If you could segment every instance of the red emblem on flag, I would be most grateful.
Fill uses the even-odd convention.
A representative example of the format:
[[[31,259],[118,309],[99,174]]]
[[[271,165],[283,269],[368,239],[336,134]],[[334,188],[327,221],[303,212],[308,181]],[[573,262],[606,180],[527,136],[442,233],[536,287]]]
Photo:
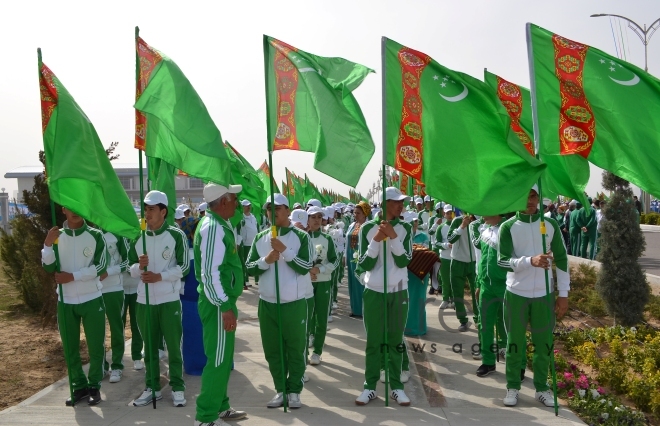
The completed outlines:
[[[138,37],[136,41],[136,49],[139,62],[138,79],[136,87],[136,101],[144,91],[156,66],[162,61],[162,57],[160,53],[151,47],[142,39]],[[138,149],[145,150],[146,146],[146,140],[147,120],[146,115],[136,109],[135,114],[136,121],[135,134],[135,142],[134,147]]]

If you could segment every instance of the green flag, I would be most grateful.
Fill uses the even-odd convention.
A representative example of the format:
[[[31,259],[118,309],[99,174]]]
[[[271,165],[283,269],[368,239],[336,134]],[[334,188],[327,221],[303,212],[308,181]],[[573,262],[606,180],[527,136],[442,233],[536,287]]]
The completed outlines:
[[[269,150],[291,149],[315,153],[314,168],[350,186],[355,186],[372,156],[375,149],[367,124],[357,101],[352,93],[373,70],[341,58],[326,58],[305,52],[273,38],[263,35],[266,78],[267,119]]]
[[[468,75],[451,70],[441,65],[425,54],[384,38],[385,73],[386,133],[387,164],[426,184],[425,191],[434,198],[442,200],[466,211],[481,215],[493,215],[525,209],[529,190],[538,180],[545,166],[530,155],[523,157],[507,144],[510,120],[492,90],[483,82]]]
[[[48,67],[39,61],[39,81],[41,101],[43,138],[46,161],[46,172],[50,195],[53,201],[72,211],[106,231],[132,239],[139,235],[140,229],[136,213],[106,154],[105,150],[92,123],[64,86]]]
[[[562,156],[569,165],[570,177],[573,181],[587,182],[589,175],[589,162],[633,183],[653,195],[660,196],[660,161],[656,154],[660,149],[660,81],[636,66],[611,56],[597,49],[562,37],[529,23],[527,27],[536,93],[541,156],[544,161],[552,156]]]
[[[496,94],[502,107],[506,110],[511,119],[511,131],[508,138],[509,146],[521,156],[530,155],[535,157],[534,138],[531,102],[531,94],[529,90],[485,70],[485,81]],[[558,156],[544,156],[541,160],[548,165],[541,178],[544,198],[556,200],[558,195],[566,196],[580,201],[584,205],[588,204],[584,191],[587,184],[587,180],[580,183],[570,181],[571,172],[565,158]]]
[[[304,191],[297,176],[285,168],[286,176],[287,179],[288,195],[289,202],[291,209],[295,203],[299,203],[304,205],[305,201],[304,196]]]
[[[306,201],[312,198],[316,199],[322,202],[324,206],[330,205],[324,201],[323,195],[318,189],[308,178],[306,174],[304,179],[305,183],[305,197]]]
[[[151,183],[149,187],[153,190],[157,190],[165,193],[168,199],[168,215],[166,220],[170,225],[174,225],[174,218],[177,205],[175,182],[175,169],[173,166],[158,158],[148,157],[147,158],[148,177]]]
[[[136,41],[136,46],[140,67],[138,75],[138,91],[135,105],[136,113],[136,148],[145,150],[147,156],[161,159],[190,175],[203,180],[225,185],[230,184],[230,163],[225,150],[220,132],[211,118],[203,102],[189,81],[178,66],[172,60],[148,45],[139,36]]]
[[[264,161],[263,163],[257,171],[257,174],[262,183],[263,188],[266,190],[267,194],[271,193],[270,185],[273,185],[273,193],[279,193],[280,191],[270,171],[267,161]]]
[[[253,211],[256,214],[261,211],[261,207],[265,202],[268,195],[254,169],[246,159],[232,146],[227,141],[227,151],[233,163],[232,166],[231,180],[232,184],[239,184],[243,187],[239,197],[241,200],[246,199],[251,202]]]

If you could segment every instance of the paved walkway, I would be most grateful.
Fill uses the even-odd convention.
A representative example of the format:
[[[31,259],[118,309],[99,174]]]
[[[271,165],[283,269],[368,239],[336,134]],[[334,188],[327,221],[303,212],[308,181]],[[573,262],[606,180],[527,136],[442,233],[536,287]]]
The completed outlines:
[[[498,371],[487,378],[479,378],[474,374],[480,362],[472,360],[469,347],[478,340],[474,328],[466,333],[455,332],[458,324],[452,309],[439,317],[440,298],[431,296],[427,302],[428,334],[419,338],[408,338],[408,345],[426,345],[411,354],[411,379],[404,387],[412,402],[411,407],[400,407],[393,403],[386,409],[383,396],[384,385],[378,384],[379,399],[364,407],[355,406],[354,400],[362,390],[363,379],[365,332],[361,321],[350,318],[346,287],[340,287],[339,309],[329,330],[322,365],[308,368],[309,381],[301,395],[303,408],[286,413],[281,409],[267,409],[265,405],[275,393],[273,385],[262,350],[257,314],[258,295],[254,289],[245,292],[239,303],[240,314],[235,355],[235,367],[230,380],[229,395],[233,407],[247,411],[250,417],[235,423],[242,426],[291,425],[539,425],[579,425],[584,424],[565,407],[561,407],[559,417],[555,417],[553,411],[534,400],[531,373],[524,383],[518,406],[514,408],[503,407],[502,401],[505,391],[504,364],[497,364]],[[187,408],[174,408],[171,403],[171,392],[165,376],[161,377],[164,397],[155,411],[152,407],[134,407],[129,404],[144,389],[144,371],[133,371],[129,355],[124,360],[128,367],[120,384],[110,384],[104,379],[102,390],[103,402],[94,408],[84,404],[70,409],[63,404],[69,393],[66,379],[57,382],[20,404],[0,412],[0,424],[5,425],[134,425],[193,425],[195,413],[195,401],[200,389],[200,377],[185,375]],[[451,348],[456,344],[463,344],[464,353],[455,353]],[[161,371],[167,372],[167,359],[161,363]]]

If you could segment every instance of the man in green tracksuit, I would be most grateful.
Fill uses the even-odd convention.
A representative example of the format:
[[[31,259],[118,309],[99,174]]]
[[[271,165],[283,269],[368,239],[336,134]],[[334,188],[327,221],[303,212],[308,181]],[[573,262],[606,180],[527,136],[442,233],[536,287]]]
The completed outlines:
[[[84,219],[70,210],[63,208],[66,219],[61,230],[54,226],[47,235],[42,252],[42,265],[47,272],[55,272],[55,282],[62,284],[63,302],[60,301],[59,288],[57,310],[58,323],[62,340],[66,342],[66,358],[69,364],[69,374],[73,391],[73,400],[67,398],[66,405],[71,406],[86,398],[89,405],[96,405],[101,401],[100,388],[104,374],[103,365],[105,354],[104,344],[105,338],[105,309],[98,277],[105,274],[108,261],[107,251],[102,232],[87,225]],[[83,370],[80,354],[80,327],[81,321],[84,328],[90,361],[89,374],[86,376]],[[59,272],[55,261],[59,260]],[[57,246],[57,260],[54,244]]]
[[[553,331],[556,317],[561,318],[568,309],[568,292],[570,288],[570,278],[568,270],[568,259],[559,228],[556,222],[549,218],[545,220],[546,240],[546,248],[542,243],[541,215],[538,210],[539,196],[535,184],[528,196],[527,209],[506,221],[500,227],[498,265],[507,270],[506,289],[504,300],[504,312],[507,337],[506,371],[507,393],[502,403],[507,406],[516,406],[526,359],[526,330],[530,323],[532,344],[534,349],[533,362],[535,398],[549,408],[554,405],[553,394],[547,382],[548,371],[553,353]],[[555,292],[551,284],[546,283],[546,270],[551,275],[553,260],[556,267],[556,281],[559,294],[555,301]],[[550,292],[545,288],[548,284]]]
[[[145,195],[144,206],[147,231],[136,240],[129,252],[129,269],[132,277],[142,279],[138,286],[137,310],[138,324],[144,341],[146,370],[145,375],[146,387],[140,396],[133,401],[133,406],[144,406],[152,403],[152,388],[157,400],[162,399],[160,380],[160,368],[158,348],[160,336],[164,338],[168,350],[170,385],[172,389],[172,402],[175,407],[182,407],[186,405],[184,393],[183,366],[181,350],[182,333],[180,292],[182,281],[188,273],[190,264],[188,239],[183,231],[167,224],[168,204],[167,196],[161,191],[151,191]],[[149,314],[150,329],[147,328],[147,310],[145,289],[148,284],[149,295]],[[143,249],[143,238],[146,238],[146,254]]]
[[[596,211],[590,204],[589,211],[586,210],[587,206],[581,208],[578,212],[576,223],[581,232],[580,238],[580,257],[594,260],[595,255],[597,232],[597,224]],[[590,197],[588,200],[591,205],[592,200]],[[589,253],[586,252],[589,247]]]
[[[485,228],[480,232],[478,240],[481,248],[481,258],[478,265],[480,286],[476,294],[480,304],[480,324],[479,333],[480,347],[483,361],[476,373],[478,377],[484,377],[496,370],[496,354],[499,349],[506,347],[506,337],[504,325],[502,304],[506,287],[506,271],[498,265],[498,245],[499,227],[504,221],[503,216],[484,216]],[[495,335],[494,330],[497,330],[497,344],[493,343]]]
[[[235,303],[243,290],[243,263],[239,255],[233,228],[229,221],[234,215],[237,204],[237,195],[242,189],[241,185],[231,185],[227,187],[210,183],[204,187],[203,193],[207,204],[207,214],[198,224],[194,239],[195,274],[199,283],[198,290],[199,294],[198,309],[203,328],[204,352],[207,358],[201,379],[201,389],[196,406],[195,426],[209,426],[225,424],[223,420],[237,420],[246,417],[246,412],[233,410],[229,404],[228,385],[233,358],[238,311]]]
[[[436,221],[432,226],[430,232],[435,236],[434,241],[434,245],[438,251],[441,259],[441,265],[439,275],[439,280],[442,287],[442,295],[443,301],[438,309],[445,309],[454,307],[451,285],[451,278],[450,274],[451,268],[451,254],[452,244],[447,240],[450,224],[453,219],[453,206],[449,204],[443,205],[444,221]]]
[[[382,360],[388,353],[388,370],[391,387],[391,398],[404,407],[410,405],[410,400],[405,393],[401,378],[404,346],[403,336],[408,314],[408,272],[407,267],[412,258],[412,228],[410,224],[400,220],[404,201],[410,199],[393,186],[385,189],[386,202],[385,207],[386,221],[369,221],[363,224],[359,231],[358,262],[356,272],[365,286],[363,301],[364,310],[363,315],[367,338],[365,353],[365,375],[364,390],[355,401],[357,405],[365,405],[377,397],[376,386],[379,379]],[[387,346],[383,341],[387,332]],[[386,269],[387,286],[385,286],[385,271]],[[387,317],[384,316],[387,309]]]
[[[572,204],[573,208],[570,213],[569,224],[569,230],[571,250],[571,255],[578,257],[580,256],[581,242],[580,238],[581,234],[581,230],[578,224],[578,220],[579,212],[582,207],[582,204],[578,202],[573,203],[576,200],[572,200],[569,209]]]
[[[127,317],[130,319],[131,339],[131,358],[133,361],[135,370],[141,370],[145,367],[142,358],[143,340],[137,322],[137,291],[139,279],[133,278],[128,270],[122,273],[122,283],[124,292],[124,308],[122,316],[122,324],[125,329]],[[127,238],[122,238],[127,261],[132,242]]]
[[[251,275],[260,276],[259,288],[260,298],[258,312],[263,349],[274,383],[276,394],[272,400],[268,402],[267,407],[274,408],[282,406],[286,392],[289,408],[301,408],[300,394],[303,388],[303,378],[306,366],[307,326],[307,306],[306,297],[309,280],[308,274],[312,267],[313,249],[307,233],[293,226],[289,218],[290,213],[288,200],[284,195],[277,193],[273,199],[275,216],[271,217],[271,196],[265,203],[269,218],[275,225],[276,238],[272,234],[272,230],[265,230],[258,234],[253,243],[249,255],[247,266],[248,271]],[[281,317],[282,323],[280,328],[278,317],[275,262],[277,262]],[[279,337],[282,333],[285,370],[283,373]]]
[[[104,237],[109,257],[108,267],[105,273],[99,277],[102,285],[102,291],[111,338],[112,364],[108,364],[104,358],[104,370],[110,371],[109,383],[116,383],[120,381],[123,374],[123,358],[125,345],[124,336],[124,323],[122,319],[124,308],[124,291],[122,281],[122,272],[126,271],[128,264],[128,254],[124,242],[124,238],[106,231]]]
[[[460,323],[458,330],[464,332],[468,330],[469,326],[464,300],[465,285],[467,281],[473,294],[476,289],[476,285],[475,281],[476,277],[475,264],[476,256],[473,245],[470,239],[468,227],[472,221],[471,215],[465,215],[454,218],[448,231],[448,242],[452,244],[451,253],[450,277],[453,297],[453,301],[455,305],[456,315]],[[476,300],[473,300],[472,305],[475,318],[478,314],[478,310]]]

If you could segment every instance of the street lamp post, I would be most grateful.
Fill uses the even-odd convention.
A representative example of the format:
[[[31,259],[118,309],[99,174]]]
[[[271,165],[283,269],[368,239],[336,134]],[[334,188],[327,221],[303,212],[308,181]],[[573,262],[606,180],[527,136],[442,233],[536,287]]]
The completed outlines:
[[[649,43],[652,36],[660,26],[660,18],[656,20],[647,28],[646,24],[644,24],[643,28],[638,24],[630,19],[620,15],[612,14],[594,14],[590,17],[616,17],[624,20],[628,22],[628,27],[637,35],[644,45],[644,70],[648,73],[648,65],[647,60],[648,56],[647,52]],[[640,188],[640,197],[643,203],[645,213],[649,213],[650,201],[650,194],[648,194]]]

